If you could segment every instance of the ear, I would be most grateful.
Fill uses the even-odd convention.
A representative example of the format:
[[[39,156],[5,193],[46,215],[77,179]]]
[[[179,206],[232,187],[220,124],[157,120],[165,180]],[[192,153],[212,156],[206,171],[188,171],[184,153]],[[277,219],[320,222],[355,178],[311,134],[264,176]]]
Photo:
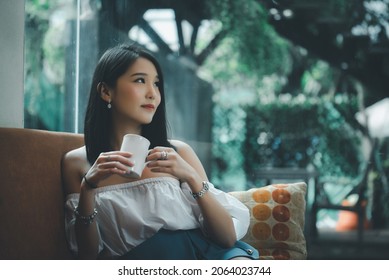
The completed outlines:
[[[97,86],[97,90],[100,94],[101,98],[108,103],[110,103],[112,100],[112,93],[108,86],[103,82],[99,82]]]

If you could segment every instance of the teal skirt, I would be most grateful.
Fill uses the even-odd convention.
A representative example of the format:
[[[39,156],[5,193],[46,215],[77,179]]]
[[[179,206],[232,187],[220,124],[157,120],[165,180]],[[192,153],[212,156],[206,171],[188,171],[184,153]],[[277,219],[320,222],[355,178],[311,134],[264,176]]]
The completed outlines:
[[[259,252],[253,247],[246,243],[238,240],[232,248],[223,248],[204,236],[200,229],[186,230],[171,231],[163,229],[147,240],[142,243],[120,258],[120,259],[137,260],[226,260],[238,257],[246,257],[250,259],[259,259]]]

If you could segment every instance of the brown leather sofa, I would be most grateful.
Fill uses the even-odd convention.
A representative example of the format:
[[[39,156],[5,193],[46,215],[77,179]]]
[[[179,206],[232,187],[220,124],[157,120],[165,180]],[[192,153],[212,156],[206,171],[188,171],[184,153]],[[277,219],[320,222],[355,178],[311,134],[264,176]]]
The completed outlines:
[[[64,226],[64,199],[61,181],[61,158],[67,151],[83,145],[83,136],[76,134],[17,128],[0,128],[0,259],[72,259],[71,255],[67,248]]]
[[[18,128],[0,128],[0,259],[18,260],[39,259],[43,260],[58,259],[74,259],[68,248],[65,234],[64,221],[64,196],[61,179],[61,159],[66,152],[83,145],[83,135],[77,134]],[[306,253],[305,239],[303,233],[306,183],[297,183],[283,186],[264,186],[259,189],[231,192],[231,194],[243,202],[249,209],[251,213],[251,221],[250,230],[243,240],[251,244],[260,251],[261,259],[306,259]],[[280,223],[290,233],[289,237],[282,242],[278,242],[274,236],[274,229],[280,224],[270,217],[265,222],[261,217],[257,217],[256,207],[266,207],[270,209],[277,209],[280,205],[270,197],[281,189],[290,195],[290,203],[282,205],[288,207],[288,221]],[[262,197],[261,191],[272,194],[267,201],[258,202],[255,198]],[[272,230],[272,234],[263,239],[263,225]]]

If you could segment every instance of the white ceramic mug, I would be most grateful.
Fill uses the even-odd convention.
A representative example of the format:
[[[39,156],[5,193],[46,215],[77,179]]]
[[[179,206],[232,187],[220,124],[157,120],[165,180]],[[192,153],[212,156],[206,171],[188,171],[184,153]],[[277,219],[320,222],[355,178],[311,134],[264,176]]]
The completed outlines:
[[[125,174],[126,177],[135,178],[139,178],[141,175],[146,164],[145,162],[150,144],[149,140],[139,135],[133,134],[126,134],[123,138],[123,140],[120,151],[124,151],[132,153],[132,156],[130,160],[134,163],[134,166],[130,168],[129,172]]]

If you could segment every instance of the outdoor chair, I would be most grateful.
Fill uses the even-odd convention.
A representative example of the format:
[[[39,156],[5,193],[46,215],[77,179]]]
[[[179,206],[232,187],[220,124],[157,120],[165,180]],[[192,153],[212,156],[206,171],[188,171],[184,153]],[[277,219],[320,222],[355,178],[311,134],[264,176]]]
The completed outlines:
[[[326,183],[325,181],[315,185],[315,189],[314,200],[312,206],[312,223],[316,226],[318,211],[321,209],[337,210],[344,211],[348,211],[356,213],[358,219],[357,230],[357,240],[359,243],[363,242],[363,236],[364,228],[366,217],[366,195],[368,184],[369,174],[374,166],[375,158],[375,153],[378,146],[378,140],[373,140],[373,141],[370,153],[364,167],[364,169],[361,175],[354,185],[352,185],[351,189],[344,197],[340,203],[335,203],[331,202],[329,196],[324,187]],[[344,200],[352,195],[357,195],[357,199],[356,202],[349,205],[341,204]],[[315,227],[317,232],[314,232],[314,237],[318,237],[317,228]],[[338,187],[347,187],[339,183]]]

